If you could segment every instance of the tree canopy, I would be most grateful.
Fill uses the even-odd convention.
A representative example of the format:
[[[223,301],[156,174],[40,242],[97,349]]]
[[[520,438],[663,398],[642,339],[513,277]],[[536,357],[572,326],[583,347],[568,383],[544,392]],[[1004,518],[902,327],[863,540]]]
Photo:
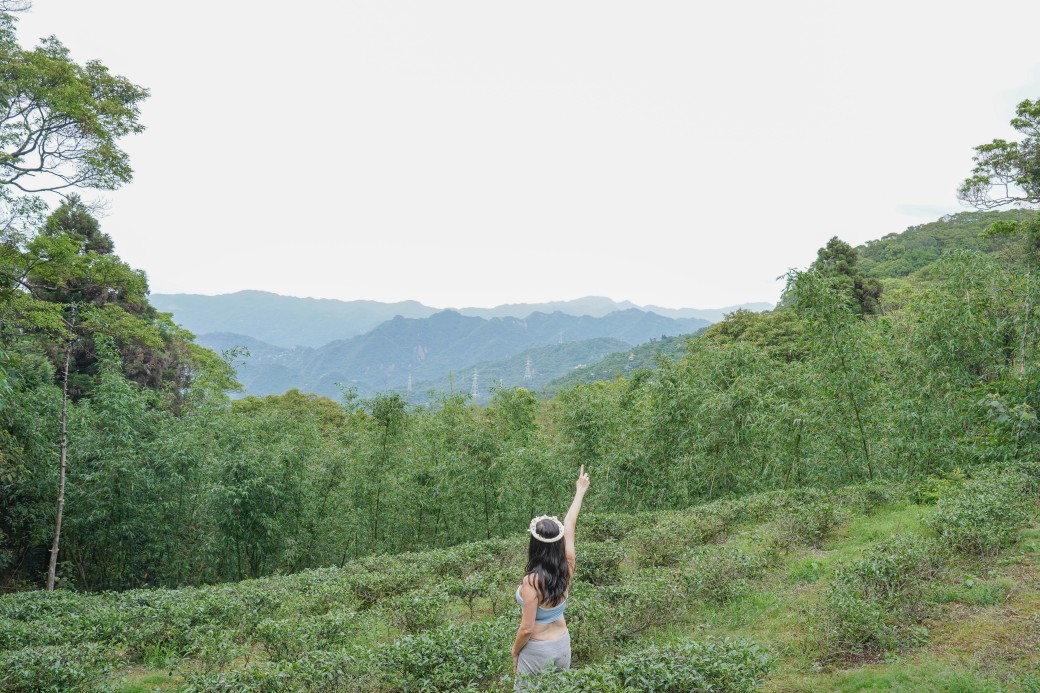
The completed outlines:
[[[1040,99],[1034,101],[1026,99],[1019,103],[1016,109],[1016,115],[1010,122],[1013,128],[1025,136],[1019,142],[996,139],[975,148],[975,166],[971,174],[963,183],[958,192],[960,198],[975,207],[981,209],[989,209],[1012,204],[1040,205]]]
[[[81,65],[73,61],[67,48],[55,36],[48,37],[32,50],[23,49],[17,42],[14,17],[4,9],[19,9],[9,3],[0,7],[0,231],[9,232],[16,227],[15,220],[37,217],[40,211],[37,195],[46,192],[64,193],[78,189],[113,190],[130,181],[133,175],[128,156],[119,146],[120,138],[143,129],[139,121],[139,104],[148,96],[148,91],[123,77],[114,75],[100,61],[89,61]]]

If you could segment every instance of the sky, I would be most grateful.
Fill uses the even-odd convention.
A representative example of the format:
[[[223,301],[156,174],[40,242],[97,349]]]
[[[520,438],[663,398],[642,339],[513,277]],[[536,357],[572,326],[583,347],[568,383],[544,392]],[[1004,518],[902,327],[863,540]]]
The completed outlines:
[[[998,137],[1015,139],[1008,122],[1020,100],[1040,98],[1039,3],[1008,0],[997,7],[952,0],[672,2],[446,0],[142,2],[138,0],[36,0],[18,21],[23,46],[55,34],[79,61],[96,59],[152,93],[140,111],[146,131],[122,141],[136,172],[133,183],[100,196],[107,208],[102,223],[123,260],[146,273],[153,293],[221,294],[252,288],[291,296],[388,301],[415,300],[437,308],[567,300],[591,295],[667,307],[712,308],[779,299],[786,271],[805,268],[832,235],[854,245],[967,209],[955,195],[971,168],[973,147]]]

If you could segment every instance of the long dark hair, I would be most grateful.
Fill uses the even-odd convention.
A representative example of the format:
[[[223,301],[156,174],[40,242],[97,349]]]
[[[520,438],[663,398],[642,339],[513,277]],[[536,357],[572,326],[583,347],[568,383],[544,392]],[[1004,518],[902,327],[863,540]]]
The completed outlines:
[[[532,536],[530,540],[527,566],[525,575],[531,575],[536,588],[540,594],[540,603],[550,607],[559,605],[563,600],[570,581],[570,567],[566,560],[564,538],[554,542],[543,542]],[[536,526],[537,532],[545,538],[555,538],[563,529],[553,521],[547,519],[539,522]]]

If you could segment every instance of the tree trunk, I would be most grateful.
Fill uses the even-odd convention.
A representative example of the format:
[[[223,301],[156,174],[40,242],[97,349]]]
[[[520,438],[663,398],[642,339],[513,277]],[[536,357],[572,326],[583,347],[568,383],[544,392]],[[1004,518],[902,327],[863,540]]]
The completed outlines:
[[[59,549],[61,528],[63,515],[67,461],[67,454],[68,382],[71,357],[71,345],[66,348],[66,355],[63,372],[63,395],[60,422],[61,426],[60,443],[60,465],[55,530],[52,548],[51,548],[46,590],[53,591],[55,581],[57,560]]]

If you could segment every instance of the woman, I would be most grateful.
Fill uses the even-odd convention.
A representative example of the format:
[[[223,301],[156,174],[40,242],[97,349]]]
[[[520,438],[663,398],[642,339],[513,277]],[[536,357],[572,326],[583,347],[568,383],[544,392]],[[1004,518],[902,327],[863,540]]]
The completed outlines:
[[[538,516],[531,521],[527,571],[517,591],[517,600],[522,608],[521,622],[512,649],[515,674],[526,675],[535,674],[551,666],[566,669],[570,668],[570,637],[563,614],[569,589],[575,568],[575,526],[585,492],[591,484],[582,464],[576,484],[576,493],[563,522],[552,516]]]

